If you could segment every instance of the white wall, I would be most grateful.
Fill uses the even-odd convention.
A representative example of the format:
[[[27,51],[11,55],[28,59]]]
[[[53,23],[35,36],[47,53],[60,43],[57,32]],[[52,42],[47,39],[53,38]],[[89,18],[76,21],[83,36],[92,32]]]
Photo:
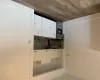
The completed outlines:
[[[30,57],[31,53],[30,49],[32,48],[30,43],[29,45],[28,43],[29,39],[30,41],[31,39],[30,35],[31,36],[32,25],[31,21],[32,23],[32,13],[34,13],[34,10],[28,8],[24,6],[14,2],[10,0],[0,0],[0,80],[29,80],[30,70]]]
[[[34,10],[31,9],[22,5],[17,3],[10,0],[0,0],[0,80],[51,80],[51,79],[59,76],[63,74],[64,72],[64,68],[60,69],[61,70],[56,70],[49,73],[44,74],[39,76],[33,77],[33,56],[34,54],[33,47],[34,23]],[[29,45],[29,42],[31,39],[31,43]]]
[[[67,73],[68,73],[75,76],[82,78],[86,80],[100,80],[100,14],[94,14],[96,15],[92,15],[90,16],[84,17],[77,19],[65,22],[64,22],[65,38],[65,49],[64,51],[67,56],[66,57],[66,61]]]

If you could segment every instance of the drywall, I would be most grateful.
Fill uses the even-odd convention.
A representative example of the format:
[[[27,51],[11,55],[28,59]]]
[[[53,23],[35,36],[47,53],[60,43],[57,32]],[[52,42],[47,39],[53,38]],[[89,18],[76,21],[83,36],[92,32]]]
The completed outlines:
[[[31,39],[30,35],[31,37],[32,23],[31,24],[32,17],[32,13],[34,13],[34,10],[28,8],[24,6],[14,2],[10,0],[0,0],[0,80],[29,80],[30,70],[30,57],[31,53],[30,55],[31,44],[29,44],[29,40],[31,40]]]
[[[67,73],[71,74],[71,75],[79,77],[85,80],[100,80],[100,14],[98,14],[100,13],[88,16],[73,20],[65,22],[64,23],[64,28],[65,32],[64,30],[65,36],[65,47],[64,52],[66,55],[66,61]]]
[[[64,73],[64,69],[61,69],[53,71],[49,73],[44,74],[39,76],[33,77],[33,60],[34,56],[33,45],[34,25],[34,10],[17,3],[10,0],[0,0],[0,80],[41,80],[49,80],[53,78],[57,77],[63,74]]]

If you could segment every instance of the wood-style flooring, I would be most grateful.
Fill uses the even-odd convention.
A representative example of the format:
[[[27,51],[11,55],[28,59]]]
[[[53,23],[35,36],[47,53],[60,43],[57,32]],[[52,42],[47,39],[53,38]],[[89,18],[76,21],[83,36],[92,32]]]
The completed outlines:
[[[84,79],[80,79],[76,77],[66,74],[63,75],[52,80],[82,80]]]

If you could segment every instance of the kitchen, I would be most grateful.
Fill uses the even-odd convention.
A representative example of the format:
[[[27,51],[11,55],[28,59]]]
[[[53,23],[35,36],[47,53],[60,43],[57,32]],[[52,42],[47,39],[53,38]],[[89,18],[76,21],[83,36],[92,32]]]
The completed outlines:
[[[79,0],[81,1],[75,0],[76,1],[68,0],[41,0],[44,2],[42,2],[38,0],[6,0],[0,0],[0,53],[0,79],[3,80],[100,80],[100,75],[99,77],[100,71],[100,40],[99,35],[100,31],[99,25],[100,27],[100,14],[99,1],[97,0],[93,1],[89,0],[83,1],[85,0]]]
[[[34,63],[33,66],[33,76],[36,76],[43,73],[49,72],[54,70],[63,68],[62,60],[63,52],[63,39],[64,41],[63,36],[63,23],[61,22],[57,22],[41,16],[42,15],[37,15],[40,14],[35,12],[34,17],[34,52],[33,56],[34,54],[33,59],[34,59],[33,62]]]

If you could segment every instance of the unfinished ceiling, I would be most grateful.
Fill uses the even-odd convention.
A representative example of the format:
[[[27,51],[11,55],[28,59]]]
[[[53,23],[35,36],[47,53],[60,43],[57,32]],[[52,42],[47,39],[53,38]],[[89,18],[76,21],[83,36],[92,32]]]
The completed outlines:
[[[81,17],[92,14],[97,13],[99,13],[100,11],[100,0],[16,0],[14,1],[19,1],[27,4],[27,3],[34,7],[35,10],[41,13],[54,19],[58,21],[64,21],[73,19]]]

